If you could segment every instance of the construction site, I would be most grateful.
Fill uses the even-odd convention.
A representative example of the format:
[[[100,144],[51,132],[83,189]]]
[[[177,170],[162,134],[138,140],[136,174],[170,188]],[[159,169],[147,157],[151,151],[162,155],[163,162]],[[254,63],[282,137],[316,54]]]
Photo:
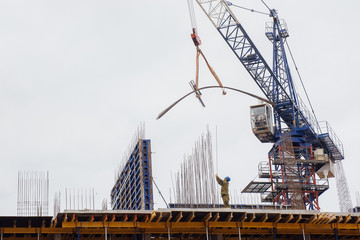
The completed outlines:
[[[3,134],[1,159],[5,159],[1,172],[0,217],[0,240],[39,239],[54,240],[80,239],[191,240],[256,240],[269,239],[280,240],[360,239],[360,195],[357,191],[358,171],[356,145],[352,143],[357,132],[349,121],[360,114],[358,109],[346,116],[345,111],[354,108],[357,85],[343,89],[334,82],[339,81],[348,86],[351,73],[337,73],[346,67],[348,72],[357,69],[350,57],[360,51],[353,48],[357,35],[348,38],[344,51],[329,52],[336,42],[327,30],[332,29],[329,10],[334,6],[316,2],[302,17],[311,19],[297,22],[298,14],[308,8],[284,2],[237,0],[184,0],[176,3],[162,2],[162,9],[175,8],[182,14],[159,10],[155,3],[128,3],[116,4],[112,2],[67,5],[47,3],[39,3],[19,9],[12,3],[3,4],[0,15],[9,21],[9,27],[0,33],[9,33],[9,39],[4,40],[11,50],[21,49],[9,60],[0,59],[7,70],[0,78],[16,81],[13,85],[4,80],[4,97],[10,106],[1,105],[4,117],[1,130]],[[352,15],[339,10],[332,13],[340,18],[352,19]],[[346,3],[349,11],[360,10],[360,3]],[[25,31],[29,40],[17,43],[14,39],[24,38]],[[149,33],[158,21],[163,24],[156,27],[156,33]],[[116,31],[114,25],[120,18],[123,22]],[[131,9],[119,17],[119,10]],[[47,78],[58,71],[52,82]],[[322,40],[316,41],[318,30]],[[291,42],[292,36],[301,40]],[[168,50],[174,43],[174,52]],[[305,30],[311,22],[313,28]],[[130,26],[132,21],[137,27]]]

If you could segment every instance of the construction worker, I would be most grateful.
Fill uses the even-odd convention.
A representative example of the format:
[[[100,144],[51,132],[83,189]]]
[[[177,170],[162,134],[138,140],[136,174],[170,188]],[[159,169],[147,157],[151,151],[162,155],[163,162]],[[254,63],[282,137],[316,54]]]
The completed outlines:
[[[226,208],[230,208],[229,203],[229,191],[228,189],[229,185],[230,177],[225,177],[223,181],[221,178],[220,179],[217,173],[216,175],[216,179],[219,185],[221,185],[221,196],[223,200],[225,209]]]

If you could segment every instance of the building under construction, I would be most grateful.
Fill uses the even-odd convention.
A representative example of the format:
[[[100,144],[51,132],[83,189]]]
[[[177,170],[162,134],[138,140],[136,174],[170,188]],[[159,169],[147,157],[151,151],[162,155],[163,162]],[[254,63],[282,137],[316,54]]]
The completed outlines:
[[[6,239],[119,239],[214,239],[218,240],[227,239],[247,239],[251,240],[264,239],[360,239],[360,213],[351,212],[333,213],[322,212],[315,210],[297,210],[298,206],[279,204],[242,204],[232,200],[231,208],[223,208],[219,201],[214,179],[214,168],[212,158],[212,152],[211,135],[209,130],[198,139],[191,154],[186,156],[177,177],[174,202],[169,204],[169,208],[153,210],[143,208],[151,208],[152,194],[146,198],[146,192],[152,193],[152,182],[146,184],[146,180],[152,177],[151,172],[151,159],[150,140],[144,140],[144,129],[140,128],[134,138],[124,163],[121,167],[111,193],[113,210],[95,210],[91,209],[77,210],[69,209],[54,212],[54,217],[31,214],[8,217],[0,217],[0,226],[1,240]],[[56,198],[58,207],[60,199]],[[192,182],[197,181],[196,187]]]
[[[268,64],[230,8],[232,3],[222,0],[195,0],[200,7],[263,93],[267,99],[248,94],[264,101],[250,108],[251,129],[260,142],[273,144],[264,161],[259,164],[258,179],[252,181],[244,188],[243,193],[261,195],[261,204],[246,204],[232,200],[230,208],[223,208],[214,177],[215,175],[212,153],[211,136],[209,132],[201,137],[190,155],[186,156],[175,178],[175,185],[172,190],[173,202],[167,203],[159,190],[159,193],[166,203],[167,208],[154,210],[151,147],[151,141],[145,138],[143,125],[140,127],[116,175],[115,182],[110,194],[112,210],[107,210],[107,203],[102,210],[86,209],[82,210],[66,209],[60,212],[60,197],[56,198],[56,210],[53,217],[46,216],[48,205],[48,190],[43,193],[42,189],[48,189],[48,180],[35,183],[35,189],[42,190],[34,196],[25,189],[32,189],[27,181],[19,180],[18,216],[0,217],[0,227],[1,239],[111,239],[204,239],[208,240],[239,239],[259,240],[264,239],[360,239],[360,213],[354,212],[342,165],[344,157],[343,145],[328,123],[321,124],[317,119],[310,103],[305,104],[297,93],[286,55],[289,33],[285,22],[279,18],[277,11],[268,8],[271,22],[266,25],[265,35],[273,47],[273,64]],[[341,213],[320,212],[319,196],[330,188],[328,178],[336,177]],[[197,34],[196,25],[193,24],[191,37],[195,45],[197,53],[197,65],[200,55],[204,58],[211,72],[225,93],[225,89],[240,91],[223,85],[200,49],[201,41]],[[200,92],[197,66],[196,81],[190,82],[193,92],[204,106]],[[194,24],[194,12],[191,0],[188,0],[191,18]],[[181,98],[158,116],[161,117],[181,100]]]

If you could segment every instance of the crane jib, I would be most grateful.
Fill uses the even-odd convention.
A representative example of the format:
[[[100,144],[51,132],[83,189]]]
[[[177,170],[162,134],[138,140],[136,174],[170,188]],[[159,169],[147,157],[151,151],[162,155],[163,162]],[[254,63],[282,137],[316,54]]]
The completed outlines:
[[[206,14],[237,57],[255,81],[267,98],[271,101],[276,103],[279,102],[285,102],[290,103],[286,109],[282,108],[278,108],[279,111],[292,109],[292,106],[295,105],[294,101],[290,98],[290,94],[286,92],[286,91],[273,72],[244,29],[231,12],[226,5],[226,4],[221,1],[202,1],[204,2],[198,1],[198,2]],[[292,124],[292,119],[289,123],[287,117],[283,120],[288,124]],[[204,5],[208,5],[206,7],[210,12],[206,11]],[[281,116],[282,112],[279,113]]]

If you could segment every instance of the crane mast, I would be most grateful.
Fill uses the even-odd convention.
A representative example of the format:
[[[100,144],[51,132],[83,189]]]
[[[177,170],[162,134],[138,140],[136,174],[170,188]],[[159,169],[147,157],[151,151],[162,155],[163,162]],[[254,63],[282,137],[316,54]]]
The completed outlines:
[[[261,193],[263,201],[283,205],[290,205],[295,208],[302,209],[319,209],[318,196],[328,189],[328,178],[334,175],[333,163],[340,161],[344,158],[343,145],[326,121],[320,125],[313,113],[309,110],[296,92],[286,55],[285,46],[286,41],[289,36],[285,22],[280,20],[275,10],[270,10],[269,16],[272,18],[272,22],[266,25],[266,35],[273,45],[273,63],[271,68],[234,14],[225,0],[195,0],[201,8],[264,94],[268,100],[274,103],[273,109],[264,103],[251,107],[251,121],[254,134],[264,143],[269,142],[274,143],[268,155],[268,162],[259,164],[259,178],[269,178],[270,184],[262,182],[251,182],[242,192]]]

